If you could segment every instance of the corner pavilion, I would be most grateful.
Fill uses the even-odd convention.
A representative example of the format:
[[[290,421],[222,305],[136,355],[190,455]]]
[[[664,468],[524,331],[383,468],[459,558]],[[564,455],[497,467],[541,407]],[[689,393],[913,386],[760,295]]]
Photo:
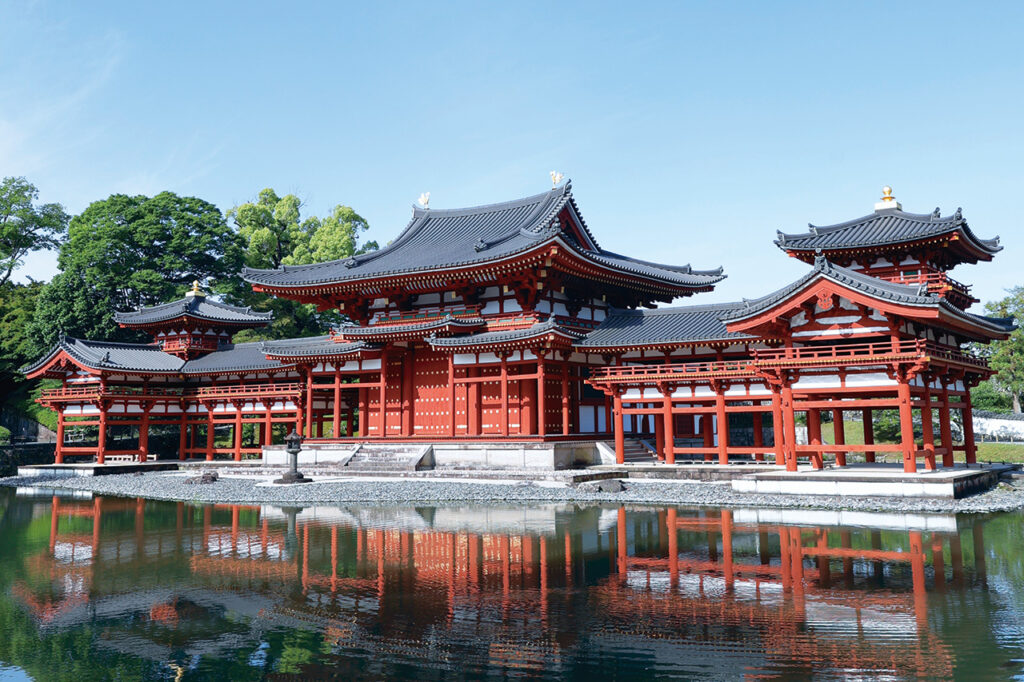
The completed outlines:
[[[969,389],[992,374],[987,364],[963,347],[1008,337],[1013,321],[972,314],[970,288],[947,275],[957,264],[989,261],[1002,247],[973,233],[959,210],[950,216],[905,213],[888,191],[868,216],[798,234],[778,234],[776,246],[809,266],[805,276],[774,293],[733,303],[660,308],[654,305],[712,290],[724,271],[653,263],[603,250],[584,221],[567,182],[545,193],[505,203],[451,210],[416,207],[407,228],[385,248],[339,261],[241,273],[256,291],[342,312],[351,322],[319,337],[233,344],[234,332],[268,324],[269,315],[212,301],[197,286],[180,301],[117,315],[118,324],[152,333],[152,344],[128,344],[66,338],[24,373],[31,378],[60,379],[62,386],[44,391],[39,402],[59,412],[57,458],[121,459],[246,457],[257,455],[294,427],[311,443],[357,442],[433,443],[614,443],[615,461],[698,459],[724,464],[741,460],[769,461],[794,471],[801,459],[820,469],[828,459],[843,467],[850,451],[897,454],[906,472],[952,465],[955,450],[975,461]],[[878,409],[899,409],[902,432],[897,444],[874,443],[871,416]],[[864,442],[847,443],[841,426],[848,411],[863,415]],[[964,445],[954,444],[950,417],[953,410],[962,410]],[[832,413],[836,443],[822,442],[822,413]],[[797,439],[798,414],[807,422],[807,441]],[[915,418],[923,433],[915,439]]]

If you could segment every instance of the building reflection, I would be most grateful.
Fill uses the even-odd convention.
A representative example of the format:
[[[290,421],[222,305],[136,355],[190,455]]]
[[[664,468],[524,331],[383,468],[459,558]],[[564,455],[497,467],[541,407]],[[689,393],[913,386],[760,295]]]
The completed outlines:
[[[768,671],[828,670],[938,677],[953,675],[955,660],[928,608],[937,595],[986,583],[983,523],[949,517],[865,517],[859,526],[809,524],[804,512],[777,512],[551,506],[528,509],[284,509],[230,505],[193,505],[106,498],[85,500],[53,497],[37,505],[51,507],[49,545],[25,558],[25,579],[13,582],[12,593],[43,630],[103,621],[106,632],[100,647],[180,667],[193,658],[246,647],[257,650],[268,628],[301,628],[322,636],[320,664],[331,665],[353,652],[408,662],[524,670],[565,671],[590,654],[613,661],[624,651],[659,661],[718,654],[723,675]]]

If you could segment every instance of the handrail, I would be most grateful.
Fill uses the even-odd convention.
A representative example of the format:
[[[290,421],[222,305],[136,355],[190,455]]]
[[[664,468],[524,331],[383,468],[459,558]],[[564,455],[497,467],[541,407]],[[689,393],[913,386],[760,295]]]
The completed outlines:
[[[235,385],[190,387],[186,389],[184,395],[190,397],[202,397],[214,395],[248,395],[257,394],[261,395],[281,393],[301,392],[304,388],[304,384],[296,383],[288,383],[286,384],[245,384]]]
[[[801,365],[828,364],[845,362],[858,364],[897,360],[902,361],[933,359],[963,364],[982,369],[988,369],[987,361],[964,352],[921,339],[912,339],[895,342],[891,341],[851,344],[764,349],[754,349],[752,358],[742,360],[664,364],[645,364],[610,366],[592,369],[590,379],[597,382],[642,378],[646,380],[668,380],[709,375],[722,376],[751,375],[762,367],[778,367],[792,364]]]
[[[217,350],[220,343],[220,339],[201,339],[195,340],[190,337],[176,337],[163,341],[161,348],[162,351],[199,349],[202,350]]]
[[[304,384],[294,383],[276,384],[242,384],[238,385],[183,387],[147,387],[118,385],[104,387],[98,384],[45,389],[41,393],[41,399],[48,400],[70,398],[90,398],[123,396],[128,397],[168,397],[172,398],[232,395],[261,395],[302,392]]]

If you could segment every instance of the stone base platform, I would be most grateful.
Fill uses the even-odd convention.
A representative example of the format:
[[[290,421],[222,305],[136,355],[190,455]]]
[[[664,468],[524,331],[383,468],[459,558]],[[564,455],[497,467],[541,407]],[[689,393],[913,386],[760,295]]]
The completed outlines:
[[[121,474],[158,472],[178,470],[180,464],[176,461],[150,461],[148,462],[134,462],[98,464],[94,462],[84,463],[70,463],[39,465],[27,465],[18,467],[18,476],[59,478],[71,476],[80,476],[84,477]]]
[[[781,471],[781,467],[774,465],[747,463],[740,464],[734,463],[727,465],[699,463],[695,464],[646,464],[627,463],[619,465],[599,465],[588,467],[589,471],[611,471],[624,472],[629,479],[689,480],[698,481],[729,481],[755,473]]]
[[[930,497],[958,499],[987,490],[997,485],[1002,474],[1015,469],[1013,465],[958,465],[953,468],[941,468],[932,472],[905,473],[901,464],[871,463],[815,470],[803,465],[796,473],[780,470],[752,473],[731,479],[732,488],[739,492],[766,494],[827,495],[842,497]]]

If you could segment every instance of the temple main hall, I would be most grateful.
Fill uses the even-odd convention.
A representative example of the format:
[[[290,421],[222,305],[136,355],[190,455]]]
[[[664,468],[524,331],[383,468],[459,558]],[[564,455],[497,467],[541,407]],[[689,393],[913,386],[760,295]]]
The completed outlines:
[[[657,263],[603,250],[565,182],[544,193],[508,202],[460,209],[415,208],[409,225],[385,248],[342,260],[241,273],[255,291],[341,312],[348,321],[318,337],[235,344],[235,333],[268,325],[270,315],[216,301],[197,284],[180,300],[115,316],[121,326],[148,332],[153,342],[136,344],[65,338],[24,373],[30,378],[57,380],[38,400],[58,413],[57,461],[250,460],[276,448],[293,428],[303,436],[305,450],[382,442],[460,454],[512,449],[553,453],[545,464],[555,468],[598,463],[759,462],[790,470],[846,465],[848,456],[901,461],[906,473],[976,461],[969,390],[993,373],[971,346],[1009,337],[1014,321],[974,314],[971,288],[948,275],[956,265],[989,261],[1001,248],[997,240],[976,237],[958,208],[952,215],[906,213],[888,188],[870,214],[844,222],[776,236],[776,247],[807,265],[804,276],[775,292],[735,302],[672,306],[679,299],[710,293],[725,276],[723,270]],[[899,415],[899,437],[876,441],[873,425],[879,412]],[[843,426],[852,417],[863,424],[863,437],[848,443]],[[823,436],[823,423],[832,422],[830,443]]]

